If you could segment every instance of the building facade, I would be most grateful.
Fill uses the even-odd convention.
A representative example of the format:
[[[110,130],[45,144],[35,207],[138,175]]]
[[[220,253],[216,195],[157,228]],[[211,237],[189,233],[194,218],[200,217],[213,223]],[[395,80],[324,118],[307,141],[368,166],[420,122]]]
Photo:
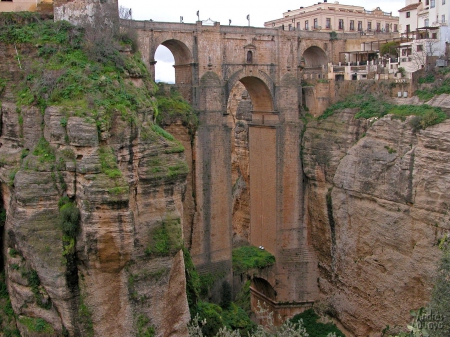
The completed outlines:
[[[450,40],[450,30],[448,24],[448,20],[450,16],[450,0],[406,0],[405,6],[399,10],[400,31],[402,35],[413,39],[410,42],[401,44],[399,50],[399,57],[400,63],[407,71],[412,72],[425,67],[433,67],[437,58],[443,59],[446,53],[447,45]]]
[[[371,11],[363,9],[365,7],[340,4],[338,1],[328,3],[326,0],[322,3],[320,2],[311,6],[303,7],[283,13],[283,18],[269,21],[264,24],[266,28],[282,27],[285,30],[314,30],[344,32],[359,32],[362,34],[370,34],[380,32],[397,32],[399,27],[399,18],[392,15],[392,12],[384,12],[378,7]]]

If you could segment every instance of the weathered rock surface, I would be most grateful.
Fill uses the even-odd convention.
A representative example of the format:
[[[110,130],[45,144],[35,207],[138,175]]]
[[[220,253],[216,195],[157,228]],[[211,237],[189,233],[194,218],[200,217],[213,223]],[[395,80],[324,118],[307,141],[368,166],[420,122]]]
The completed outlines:
[[[185,291],[184,261],[180,250],[183,207],[182,202],[187,171],[184,154],[175,148],[178,144],[167,140],[150,129],[151,111],[140,112],[139,121],[134,125],[118,116],[113,119],[109,137],[100,140],[96,125],[87,118],[65,116],[59,108],[48,107],[43,115],[39,109],[29,108],[18,109],[14,104],[4,102],[1,107],[2,132],[0,140],[0,179],[2,183],[2,200],[7,213],[6,223],[3,230],[5,265],[7,283],[13,309],[19,317],[18,326],[23,336],[33,336],[34,332],[24,323],[28,319],[43,318],[51,327],[47,335],[60,336],[66,329],[71,335],[94,336],[131,336],[155,329],[155,336],[186,336],[189,313]],[[72,247],[64,237],[60,223],[58,201],[64,196],[70,197],[80,211],[79,231]],[[169,250],[154,252],[156,230],[163,228],[170,219],[170,231],[180,234]],[[114,162],[110,172],[104,168],[107,160]],[[44,146],[44,150],[36,153],[35,146]],[[77,261],[71,265],[69,257]]]
[[[331,306],[344,327],[357,336],[378,335],[388,325],[405,327],[410,320],[409,311],[427,305],[432,287],[432,276],[441,255],[436,243],[450,230],[448,211],[449,189],[450,121],[414,133],[408,120],[402,121],[386,116],[375,122],[369,127],[361,121],[352,119],[354,112],[347,110],[336,114],[324,121],[309,123],[303,141],[304,171],[308,179],[306,195],[307,220],[319,260],[320,275],[319,284],[324,302]]]

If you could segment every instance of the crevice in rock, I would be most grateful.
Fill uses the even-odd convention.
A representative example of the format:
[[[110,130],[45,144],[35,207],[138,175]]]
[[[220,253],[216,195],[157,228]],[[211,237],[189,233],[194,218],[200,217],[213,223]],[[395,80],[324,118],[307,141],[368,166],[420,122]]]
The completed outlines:
[[[332,280],[334,281],[335,280],[336,272],[336,239],[335,224],[332,205],[332,197],[331,195],[333,187],[332,187],[328,189],[328,191],[326,197],[327,212],[329,225],[330,226],[331,244],[331,257],[332,261],[331,265],[332,275]]]
[[[190,250],[192,246],[192,243],[194,232],[195,215],[197,212],[197,201],[195,191],[197,190],[196,187],[196,178],[195,180],[196,175],[195,164],[196,166],[195,155],[195,132],[191,133],[190,132],[191,152],[191,159],[192,157],[191,168],[192,172],[191,173],[191,182],[187,182],[192,184],[192,197],[194,205],[194,214],[192,214],[191,220],[189,225],[190,231],[188,246],[187,248]]]

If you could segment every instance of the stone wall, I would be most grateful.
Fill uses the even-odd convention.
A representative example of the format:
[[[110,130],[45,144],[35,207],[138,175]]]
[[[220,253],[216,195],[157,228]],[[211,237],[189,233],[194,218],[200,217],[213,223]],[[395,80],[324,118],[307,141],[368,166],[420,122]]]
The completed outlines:
[[[118,0],[54,0],[54,17],[55,21],[64,20],[68,21],[73,24],[94,29],[98,35],[103,29],[103,34],[106,34],[105,30],[113,29],[113,32],[118,31],[119,25]]]

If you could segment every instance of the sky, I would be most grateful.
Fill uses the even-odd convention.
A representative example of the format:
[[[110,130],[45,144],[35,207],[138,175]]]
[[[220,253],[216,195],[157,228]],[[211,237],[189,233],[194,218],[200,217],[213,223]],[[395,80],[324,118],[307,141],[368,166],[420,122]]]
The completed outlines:
[[[198,10],[200,15],[200,20],[205,20],[209,19],[220,22],[223,25],[228,25],[230,19],[232,20],[231,25],[242,26],[247,26],[248,24],[246,17],[250,14],[250,25],[256,27],[264,27],[264,22],[280,18],[285,11],[297,9],[302,6],[304,7],[313,5],[324,0],[286,0],[278,1],[230,0],[220,1],[192,0],[188,1],[184,0],[147,1],[139,0],[119,0],[119,5],[125,7],[132,9],[132,18],[135,20],[149,20],[165,22],[180,22],[180,16],[183,16],[184,23],[194,23],[198,20],[196,14]],[[169,50],[163,46],[159,46],[154,59],[157,61],[155,78],[162,81],[172,83],[174,82],[173,57]],[[398,10],[405,6],[405,0],[379,0],[375,2],[356,0],[347,0],[343,1],[339,1],[341,4],[363,6],[368,10],[372,10],[376,7],[380,7],[385,12],[393,12],[393,15],[398,15]],[[335,0],[327,0],[331,3]]]

